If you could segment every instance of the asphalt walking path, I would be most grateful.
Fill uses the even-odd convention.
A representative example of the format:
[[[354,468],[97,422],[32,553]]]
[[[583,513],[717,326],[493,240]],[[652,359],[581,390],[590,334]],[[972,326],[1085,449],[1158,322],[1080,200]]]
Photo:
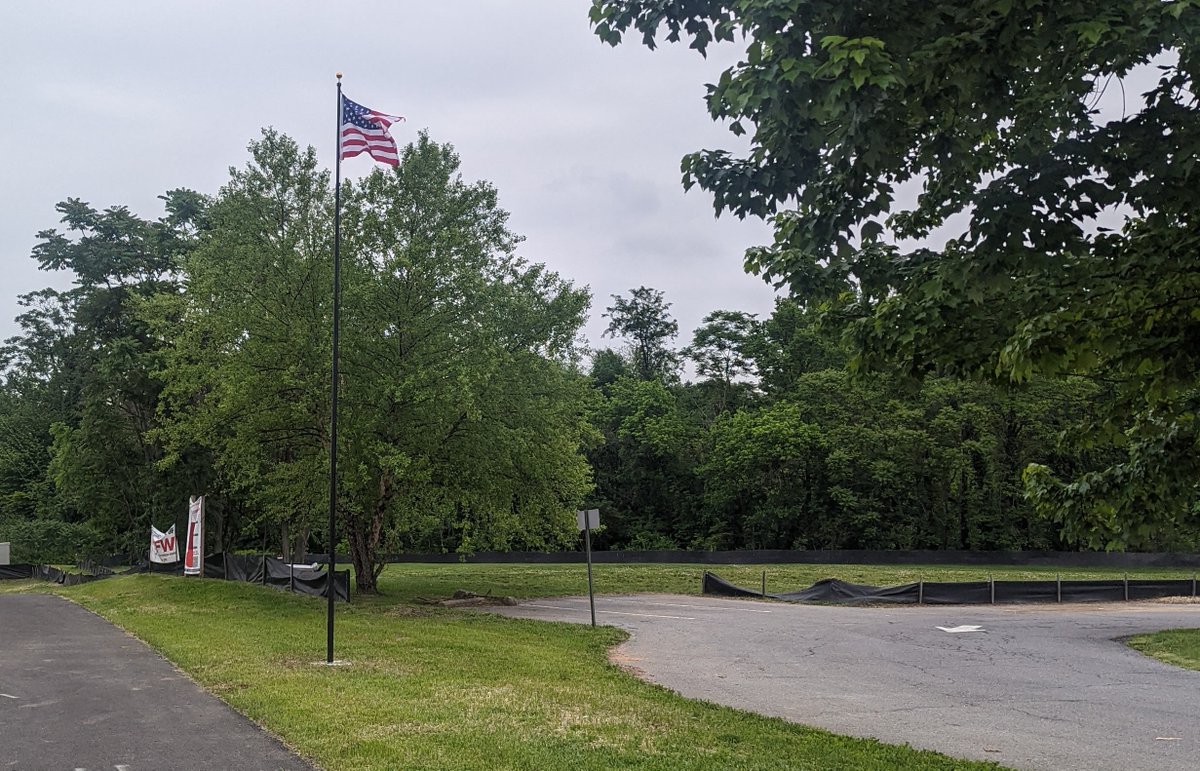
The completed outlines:
[[[1129,648],[1120,638],[1141,632],[1200,627],[1200,605],[1133,603],[1019,606],[838,607],[668,595],[597,597],[597,622],[627,628],[633,635],[615,654],[616,661],[681,694],[847,734],[940,751],[955,757],[991,760],[1017,769],[1155,771],[1200,768],[1200,672],[1166,665]],[[528,600],[517,607],[489,609],[504,615],[588,624],[587,597]]]
[[[87,610],[60,597],[48,595],[0,594],[0,769],[144,771],[151,769],[225,769],[229,771],[311,771],[312,767],[271,736],[194,683],[148,647]]]

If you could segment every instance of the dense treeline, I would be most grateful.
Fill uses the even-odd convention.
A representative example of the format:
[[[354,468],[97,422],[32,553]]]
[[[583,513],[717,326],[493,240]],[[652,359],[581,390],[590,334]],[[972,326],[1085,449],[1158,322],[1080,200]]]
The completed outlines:
[[[1069,477],[1113,462],[1112,450],[1073,449],[1061,440],[1104,387],[1084,380],[1037,382],[1015,389],[937,377],[916,381],[851,377],[836,332],[795,301],[781,300],[766,320],[728,309],[710,313],[685,349],[674,346],[679,331],[663,293],[640,286],[605,309],[614,346],[586,352],[579,335],[592,298],[542,266],[523,262],[491,185],[462,181],[453,149],[420,136],[395,172],[377,171],[343,189],[344,315],[339,528],[362,590],[372,591],[383,553],[396,550],[554,549],[576,544],[572,511],[582,504],[603,509],[602,548],[1064,548],[1057,523],[1037,517],[1024,495],[1020,474],[1032,462]],[[313,152],[268,129],[216,196],[174,189],[163,196],[165,215],[151,222],[119,206],[100,211],[74,198],[58,205],[64,229],[40,232],[33,256],[43,269],[72,272],[74,287],[23,296],[20,334],[4,342],[0,399],[0,540],[13,540],[18,560],[61,560],[92,554],[143,555],[150,524],[165,528],[182,517],[189,494],[207,493],[213,549],[266,548],[285,554],[322,549],[328,445],[332,188]],[[1174,533],[1158,547],[1190,545],[1188,533]]]
[[[793,300],[779,300],[771,317],[760,322],[744,314],[721,310],[710,315],[683,354],[695,363],[698,382],[679,383],[677,370],[648,372],[636,365],[648,341],[622,325],[634,315],[620,312],[623,304],[654,305],[660,317],[668,314],[660,294],[642,288],[612,308],[612,332],[630,337],[624,353],[604,349],[594,358],[590,377],[605,398],[594,419],[606,441],[589,452],[597,484],[594,502],[607,513],[608,528],[599,542],[628,548],[676,548],[1071,549],[1057,524],[1037,515],[1024,495],[1021,473],[1030,463],[1040,463],[1072,476],[1114,461],[1114,450],[1071,449],[1066,439],[1097,397],[1100,385],[1082,380],[1033,383],[1013,390],[978,382],[933,377],[920,382],[851,378],[838,342]],[[674,327],[660,323],[646,327],[663,330],[651,344],[662,361],[680,362],[668,343]],[[1161,549],[1188,546],[1188,534],[1175,533],[1156,542]]]

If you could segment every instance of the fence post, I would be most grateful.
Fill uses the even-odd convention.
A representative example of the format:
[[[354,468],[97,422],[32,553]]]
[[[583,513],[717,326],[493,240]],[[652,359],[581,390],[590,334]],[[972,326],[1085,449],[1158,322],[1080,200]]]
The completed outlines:
[[[1056,575],[1056,588],[1057,602],[1060,603],[1062,602],[1061,589],[1061,575],[1060,573]]]
[[[918,586],[918,604],[921,605],[923,604],[923,579],[919,579]]]
[[[1197,596],[1197,576],[1194,571],[1192,582],[1192,596],[1193,598]]]
[[[1128,574],[1125,572],[1123,581],[1124,585],[1124,600],[1129,602],[1129,591]]]
[[[995,586],[994,577],[991,575],[989,575],[988,580],[989,580],[990,596],[990,603],[994,605],[995,603]]]
[[[762,585],[761,596],[765,599],[767,595],[766,590],[766,573],[765,568],[762,572]]]

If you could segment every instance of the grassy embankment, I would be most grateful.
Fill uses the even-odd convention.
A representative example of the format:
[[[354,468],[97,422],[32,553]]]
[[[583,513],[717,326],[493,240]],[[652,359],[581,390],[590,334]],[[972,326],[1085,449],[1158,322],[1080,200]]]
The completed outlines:
[[[523,596],[579,593],[583,566],[407,565],[389,567],[381,584],[387,595],[338,609],[338,653],[352,664],[337,669],[313,665],[324,653],[324,603],[246,584],[139,575],[56,589],[140,637],[226,701],[327,769],[612,769],[951,769],[996,768],[911,749],[834,735],[781,721],[686,699],[639,680],[607,662],[607,650],[625,637],[620,630],[514,620],[463,611],[418,607],[403,601],[416,596],[443,596],[456,588]],[[595,573],[599,591],[697,591],[701,568],[670,566],[603,566]],[[802,579],[789,571],[787,587]],[[739,581],[740,572],[727,569],[722,572]],[[839,569],[816,568],[820,576]]]

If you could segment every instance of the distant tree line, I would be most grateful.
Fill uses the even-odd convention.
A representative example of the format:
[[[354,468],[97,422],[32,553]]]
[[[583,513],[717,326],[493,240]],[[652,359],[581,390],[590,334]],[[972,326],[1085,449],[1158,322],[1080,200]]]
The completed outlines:
[[[1081,378],[1032,382],[1013,388],[954,378],[853,377],[846,369],[847,354],[832,330],[794,300],[780,298],[768,319],[725,310],[710,313],[682,351],[671,348],[676,326],[661,293],[643,287],[613,301],[608,332],[627,341],[623,349],[602,349],[593,356],[589,378],[603,398],[592,419],[605,441],[587,451],[597,486],[588,504],[602,508],[606,525],[596,542],[610,548],[767,549],[1073,549],[1058,523],[1037,513],[1026,495],[1021,473],[1031,464],[1043,464],[1073,478],[1120,460],[1119,450],[1070,442],[1076,427],[1087,418],[1105,385]],[[1177,529],[1152,540],[1152,548],[1191,548],[1196,534]],[[681,381],[682,362],[691,361],[697,380]]]

